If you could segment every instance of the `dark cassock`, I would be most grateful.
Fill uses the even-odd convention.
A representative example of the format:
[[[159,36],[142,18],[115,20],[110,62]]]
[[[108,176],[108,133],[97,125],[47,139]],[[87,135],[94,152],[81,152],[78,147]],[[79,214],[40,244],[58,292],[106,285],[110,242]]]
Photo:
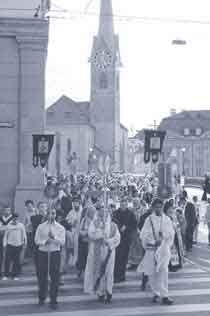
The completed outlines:
[[[133,212],[128,209],[128,204],[127,199],[122,199],[124,200],[121,200],[120,208],[116,211],[115,212],[113,216],[113,220],[118,226],[119,232],[120,230],[121,239],[120,243],[116,250],[116,255],[114,273],[114,282],[116,283],[125,281],[126,267],[128,262],[128,258],[130,246],[132,241],[133,232],[136,230],[137,224],[136,218]]]
[[[70,187],[69,185],[65,187],[64,191],[65,195],[62,197],[60,203],[61,201],[61,207],[64,212],[65,217],[67,216],[72,209],[72,200],[71,189],[71,185]]]
[[[192,250],[193,240],[193,235],[196,223],[197,217],[196,219],[196,214],[195,205],[191,202],[188,201],[185,206],[185,210],[184,213],[186,222],[186,226],[185,239],[186,237],[185,243],[186,247],[186,251],[190,251]]]

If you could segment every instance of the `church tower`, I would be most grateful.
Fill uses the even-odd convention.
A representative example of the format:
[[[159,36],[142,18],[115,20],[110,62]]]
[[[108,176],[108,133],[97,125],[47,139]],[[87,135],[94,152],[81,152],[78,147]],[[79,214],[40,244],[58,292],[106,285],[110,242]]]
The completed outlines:
[[[102,149],[105,153],[110,155],[112,161],[115,165],[116,169],[119,169],[120,161],[120,75],[119,71],[121,63],[120,61],[119,40],[118,36],[115,35],[114,28],[112,4],[111,0],[101,0],[100,15],[99,28],[97,36],[94,37],[92,51],[90,60],[91,64],[91,105],[92,121],[96,129],[96,145]]]

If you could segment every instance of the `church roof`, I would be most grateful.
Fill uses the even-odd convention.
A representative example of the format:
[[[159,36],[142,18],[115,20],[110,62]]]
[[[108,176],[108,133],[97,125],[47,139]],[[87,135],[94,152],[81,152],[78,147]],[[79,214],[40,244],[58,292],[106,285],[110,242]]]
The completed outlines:
[[[47,125],[74,124],[90,124],[90,102],[79,102],[75,101],[68,97],[64,95],[63,95],[54,103],[47,109],[46,114],[47,121]]]
[[[203,132],[210,131],[210,110],[201,110],[199,111],[183,111],[179,113],[173,115],[169,117],[164,118],[161,122],[159,128],[159,129],[164,130],[170,130],[174,132],[179,134],[183,134],[183,130],[185,129],[189,129],[190,130],[198,128],[202,129]]]

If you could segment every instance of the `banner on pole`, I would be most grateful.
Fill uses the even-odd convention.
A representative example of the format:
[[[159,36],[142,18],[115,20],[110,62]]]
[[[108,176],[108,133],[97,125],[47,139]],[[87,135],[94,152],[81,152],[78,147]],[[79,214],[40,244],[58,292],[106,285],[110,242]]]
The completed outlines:
[[[39,166],[39,165],[43,168],[46,166],[48,159],[54,143],[54,135],[50,134],[50,135],[41,134],[43,135],[32,135],[33,139],[33,165],[35,168]]]
[[[144,130],[145,135],[144,152],[144,161],[145,163],[149,163],[151,158],[153,163],[156,163],[159,159],[160,153],[161,155],[164,139],[165,139],[166,131],[156,130]]]

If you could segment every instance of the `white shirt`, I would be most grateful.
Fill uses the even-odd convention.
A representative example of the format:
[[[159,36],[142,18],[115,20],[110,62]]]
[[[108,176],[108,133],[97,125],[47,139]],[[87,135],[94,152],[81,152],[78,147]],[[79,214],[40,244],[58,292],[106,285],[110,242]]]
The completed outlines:
[[[45,252],[49,252],[60,251],[62,246],[65,244],[65,228],[55,221],[54,223],[45,222],[39,225],[36,232],[35,237],[35,242],[38,247],[39,245],[39,250]],[[49,232],[51,231],[55,238],[49,240]]]
[[[8,225],[12,219],[12,215],[10,215],[7,217],[6,218],[3,214],[2,218],[5,223],[9,223],[7,224],[3,224],[0,220],[0,232],[3,233],[4,233],[7,228]]]
[[[26,231],[24,226],[23,224],[18,222],[19,223],[15,224],[9,223],[5,232],[3,242],[4,247],[7,245],[9,245],[17,247],[24,245],[26,245],[27,241]]]

